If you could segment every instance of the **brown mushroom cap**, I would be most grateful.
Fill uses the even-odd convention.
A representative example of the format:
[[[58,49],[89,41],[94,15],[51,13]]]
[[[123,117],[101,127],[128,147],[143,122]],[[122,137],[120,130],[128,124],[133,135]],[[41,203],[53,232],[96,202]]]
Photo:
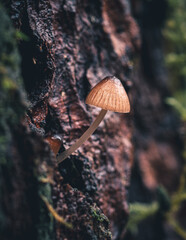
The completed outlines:
[[[88,95],[86,99],[86,104],[87,104],[99,107],[103,109],[108,110],[115,112],[119,112],[124,113],[130,112],[130,105],[128,97],[126,92],[120,80],[114,76],[109,76],[105,78],[95,86],[92,89]]]

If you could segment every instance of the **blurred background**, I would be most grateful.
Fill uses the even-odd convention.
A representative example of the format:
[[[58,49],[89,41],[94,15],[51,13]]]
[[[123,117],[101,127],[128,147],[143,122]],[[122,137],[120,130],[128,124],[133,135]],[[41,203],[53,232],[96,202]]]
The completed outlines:
[[[129,189],[130,212],[129,221],[127,226],[128,230],[126,239],[186,239],[186,136],[186,13],[186,0],[176,0],[158,1],[148,0],[146,1],[132,1],[133,13],[139,24],[142,36],[142,51],[140,57],[141,72],[150,85],[156,85],[160,91],[166,109],[162,110],[170,116],[166,118],[159,107],[158,111],[146,109],[153,107],[153,102],[145,109],[140,107],[140,111],[147,112],[151,111],[156,122],[149,117],[146,123],[154,127],[154,130],[147,130],[145,126],[143,132],[136,131],[134,142],[139,150],[135,155],[134,166],[131,177],[131,185]],[[154,140],[162,143],[165,141],[171,141],[172,147],[178,151],[177,157],[174,157],[169,148],[164,144],[159,148],[153,143]],[[152,143],[143,144],[138,142],[144,138],[148,137],[148,141],[152,141]],[[141,121],[145,121],[145,117],[139,112],[136,117]],[[154,95],[154,90],[150,93],[146,93]],[[139,125],[138,121],[134,125]],[[155,137],[151,139],[152,134]],[[152,121],[148,122],[150,118]]]

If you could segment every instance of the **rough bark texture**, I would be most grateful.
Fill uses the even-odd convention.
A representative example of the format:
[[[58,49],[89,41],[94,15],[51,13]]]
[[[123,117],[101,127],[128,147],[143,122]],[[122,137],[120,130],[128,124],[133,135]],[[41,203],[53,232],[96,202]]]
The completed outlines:
[[[29,106],[26,119],[31,130],[43,137],[49,137],[55,134],[61,135],[63,141],[63,147],[68,147],[83,133],[97,114],[99,110],[85,105],[85,98],[91,88],[102,78],[108,75],[115,75],[120,78],[127,89],[131,84],[128,78],[131,67],[130,58],[135,49],[139,47],[139,35],[137,26],[130,14],[130,10],[127,1],[120,1],[114,2],[104,1],[13,1],[8,8],[13,23],[16,28],[28,36],[29,41],[19,41],[19,48],[22,59],[21,66],[22,74],[25,86],[29,99]],[[110,239],[112,233],[115,240],[124,234],[128,211],[125,186],[129,184],[129,178],[132,161],[131,125],[129,116],[110,112],[93,136],[72,156],[59,166],[60,175],[56,169],[54,177],[55,183],[52,187],[53,206],[60,215],[67,221],[73,224],[73,230],[66,229],[63,225],[56,223],[55,230],[57,239]],[[13,143],[18,142],[23,148],[13,165],[21,172],[25,167],[16,162],[28,161],[28,168],[33,172],[33,166],[36,157],[39,165],[44,161],[43,157],[46,153],[39,142],[39,136],[33,138],[30,148],[37,149],[34,155],[30,149],[26,149],[29,143],[22,144],[20,140],[12,139]],[[38,204],[34,203],[38,198],[37,182],[35,182],[33,192],[36,196],[31,199],[25,197],[21,189],[17,189],[23,195],[22,199],[28,208],[34,210],[27,213],[28,227],[25,220],[25,228],[34,232],[28,236],[33,240],[33,236],[41,238],[39,232],[33,231],[36,224],[40,224]],[[25,213],[24,209],[19,209],[22,204],[20,199],[16,198],[17,209],[12,213],[16,214],[18,210],[20,218],[24,220]],[[25,232],[20,230],[22,224],[18,221],[19,225],[14,227],[20,235],[13,234],[14,238],[25,238]],[[24,182],[28,191],[31,192],[29,185],[34,183],[34,176],[26,180],[19,180]],[[26,138],[32,138],[25,131],[24,143]],[[7,219],[12,219],[11,215],[7,213]],[[49,238],[49,233],[46,234],[43,239]],[[51,225],[47,220],[45,224]],[[9,197],[8,192],[4,195]],[[18,181],[15,176],[15,183]]]
[[[52,223],[45,206],[41,200],[40,194],[44,194],[50,201],[51,197],[51,190],[50,186],[41,183],[40,178],[52,173],[55,165],[53,164],[51,152],[49,146],[43,141],[41,137],[30,131],[24,123],[24,112],[27,108],[27,104],[21,82],[20,69],[20,59],[16,45],[15,32],[12,27],[10,20],[6,13],[4,8],[0,4],[0,94],[0,235],[1,239],[36,239],[37,237],[43,239],[50,239],[54,235]]]
[[[132,179],[132,190],[139,199],[143,199],[146,192],[150,192],[160,183],[156,181],[161,178],[161,183],[172,189],[172,184],[176,178],[173,170],[178,169],[177,155],[178,150],[174,147],[171,114],[163,103],[166,90],[166,83],[162,86],[156,78],[162,76],[157,71],[162,69],[161,64],[158,59],[154,59],[146,42],[151,46],[153,39],[151,33],[160,38],[159,32],[161,28],[151,30],[151,25],[144,29],[142,38],[146,48],[142,59],[152,66],[154,60],[160,63],[154,69],[153,76],[149,76],[139,68],[131,82],[132,57],[136,55],[140,47],[139,29],[133,17],[127,0],[96,0],[92,1],[84,0],[42,0],[34,1],[14,0],[6,4],[6,8],[15,28],[27,36],[28,40],[20,40],[18,46],[22,61],[21,66],[17,65],[8,67],[12,81],[18,79],[12,74],[20,67],[24,85],[28,96],[26,116],[21,118],[13,101],[7,106],[13,109],[13,115],[18,116],[17,122],[9,123],[7,113],[5,119],[6,125],[2,125],[2,137],[5,133],[4,153],[5,163],[1,161],[0,176],[0,181],[3,197],[0,197],[0,220],[3,224],[0,230],[3,239],[80,239],[112,239],[124,239],[126,223],[128,215],[127,194],[126,188],[129,186],[131,169],[134,156],[138,166],[137,173],[144,171],[139,182],[136,174]],[[97,130],[87,142],[75,153],[58,166],[54,156],[44,138],[49,138],[56,134],[62,138],[61,152],[80,137],[100,110],[85,105],[85,99],[90,89],[101,79],[108,75],[114,75],[120,79],[128,92],[132,103],[133,112],[129,115],[120,114],[109,112]],[[72,224],[73,230],[55,220],[44,201],[43,197],[48,200],[59,215]],[[1,6],[2,15],[7,19],[0,22],[4,29],[11,23]],[[1,104],[5,109],[9,96],[2,87],[3,100]],[[9,42],[8,38],[0,42],[1,52]],[[10,55],[16,48],[14,35],[9,37],[14,43],[11,51],[7,46]],[[21,107],[23,100],[19,99],[16,102],[23,112],[25,107]],[[162,168],[162,160],[167,175],[158,171]],[[16,93],[24,90],[17,88]],[[166,180],[171,175],[171,182]],[[134,116],[134,125],[131,121]],[[135,140],[133,145],[132,140],[133,136]],[[137,199],[131,197],[132,201]]]

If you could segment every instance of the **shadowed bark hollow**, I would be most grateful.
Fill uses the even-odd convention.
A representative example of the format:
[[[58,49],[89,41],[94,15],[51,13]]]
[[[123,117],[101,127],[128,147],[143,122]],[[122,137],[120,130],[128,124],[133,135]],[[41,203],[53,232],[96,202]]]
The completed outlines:
[[[21,61],[15,66],[8,67],[9,76],[16,85],[16,90],[19,94],[24,91],[20,86],[18,79],[22,78],[27,97],[27,104],[20,98],[17,105],[23,106],[21,112],[27,109],[25,116],[16,112],[13,102],[9,102],[9,108],[14,110],[13,115],[18,114],[18,121],[1,126],[3,134],[5,131],[4,156],[9,162],[1,162],[1,172],[0,181],[4,198],[0,196],[0,220],[3,224],[0,230],[3,240],[18,239],[67,239],[71,240],[106,239],[124,239],[126,225],[128,216],[127,189],[130,183],[130,174],[133,161],[133,151],[135,146],[135,156],[140,152],[140,166],[146,164],[147,157],[143,151],[144,147],[159,151],[165,158],[171,156],[172,162],[176,164],[175,156],[177,152],[172,146],[169,136],[160,141],[156,132],[156,140],[152,140],[155,134],[154,129],[162,118],[155,105],[160,105],[160,112],[164,112],[162,105],[164,88],[152,86],[144,78],[144,74],[141,70],[137,71],[135,77],[131,77],[133,66],[132,60],[140,48],[140,40],[139,29],[131,14],[130,3],[126,0],[96,0],[92,1],[84,0],[58,0],[18,1],[12,0],[11,3],[7,2],[5,7],[17,32],[9,37],[14,43],[12,49],[4,52],[9,40],[0,41],[1,53],[9,55],[16,49],[15,36],[19,35],[18,46]],[[55,157],[45,139],[57,135],[61,137],[62,141],[61,151],[73,144],[84,132],[99,112],[98,108],[90,107],[85,104],[86,97],[92,87],[107,75],[114,75],[120,79],[127,91],[132,104],[132,113],[128,115],[109,112],[94,134],[73,154],[58,166]],[[49,205],[68,223],[72,223],[72,229],[63,223],[54,220],[54,214]],[[1,12],[5,15],[5,19],[0,23],[5,31],[7,22],[13,32],[9,19],[1,5]],[[148,181],[146,187],[156,187],[155,179],[149,179],[144,173],[144,181]],[[4,109],[9,96],[5,94],[1,102]],[[16,78],[13,74],[15,68],[21,70]],[[133,145],[134,130],[137,144]],[[2,61],[6,69],[8,63]],[[133,115],[137,121],[133,125]],[[151,161],[153,166],[154,159],[151,155]],[[6,78],[7,73],[0,73]],[[144,140],[145,133],[148,140]],[[146,118],[141,115],[146,113]],[[6,93],[3,87],[2,92]],[[164,145],[168,151],[164,150]]]

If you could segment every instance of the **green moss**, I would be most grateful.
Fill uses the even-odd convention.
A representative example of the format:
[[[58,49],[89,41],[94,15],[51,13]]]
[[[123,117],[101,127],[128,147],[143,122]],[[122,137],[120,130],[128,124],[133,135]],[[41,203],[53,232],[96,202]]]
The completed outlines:
[[[162,220],[164,219],[166,222],[170,224],[175,232],[184,239],[186,239],[186,231],[181,227],[179,222],[176,219],[176,214],[179,210],[181,205],[186,199],[186,176],[185,178],[186,171],[186,167],[184,167],[184,169],[180,177],[180,183],[177,191],[170,197],[167,192],[162,186],[157,189],[157,202],[155,202],[147,204],[137,202],[135,203],[130,204],[130,211],[129,220],[127,226],[127,230],[131,232],[135,236],[138,232],[138,228],[140,223],[149,218],[154,216],[158,213]]]
[[[2,173],[5,168],[7,172],[7,176],[11,176],[12,170],[12,166],[15,164],[9,153],[9,147],[12,143],[13,136],[12,129],[19,128],[21,119],[24,115],[27,107],[26,95],[23,87],[20,69],[20,58],[17,47],[17,39],[26,40],[26,37],[20,32],[16,32],[13,28],[10,20],[4,9],[0,3],[0,235],[1,237],[5,228],[6,230],[7,217],[2,204],[2,185],[5,180]],[[37,206],[30,206],[32,210],[36,207],[35,211],[38,211],[38,219],[36,229],[37,227],[38,234],[37,239],[42,240],[52,240],[54,232],[53,221],[48,212],[45,205],[40,197],[41,194],[51,201],[51,187],[49,183],[44,184],[40,182],[40,178],[46,175],[45,171],[41,174],[38,169],[42,161],[42,160],[39,156],[35,161],[35,166],[29,174],[33,177],[33,184],[36,192],[35,194]]]
[[[15,38],[18,40],[27,41],[29,41],[29,37],[19,30],[16,30],[15,34]]]
[[[3,181],[2,176],[3,176],[2,171],[6,168],[7,172],[11,169],[12,163],[8,158],[8,148],[11,142],[11,132],[10,128],[11,124],[17,124],[21,116],[24,112],[25,107],[22,103],[21,96],[18,91],[18,83],[17,78],[20,77],[19,70],[19,63],[20,63],[15,41],[13,37],[14,30],[11,26],[10,20],[5,11],[0,4],[0,196],[2,196],[2,185],[1,187]],[[3,210],[2,204],[2,200],[0,197],[0,236],[6,224],[6,215]],[[19,105],[19,110],[18,112],[15,105]]]
[[[186,200],[186,63],[186,23],[186,13],[185,15],[186,7],[186,0],[168,0],[170,7],[169,17],[166,25],[164,31],[164,35],[166,43],[166,61],[169,72],[169,76],[171,81],[171,85],[173,94],[173,97],[166,99],[167,104],[171,105],[175,109],[179,115],[183,123],[182,130],[182,134],[184,143],[183,156],[184,160],[185,160],[182,173],[180,176],[180,183],[178,189],[171,198],[171,205],[170,209],[166,215],[167,220],[174,230],[179,235],[184,239],[186,239],[186,231],[181,228],[180,223],[176,219],[176,215],[180,208],[182,202]]]
[[[96,236],[100,237],[97,239],[103,239],[107,238],[108,239],[112,239],[112,235],[108,227],[109,225],[109,221],[107,217],[103,214],[99,208],[94,205],[95,206],[91,206],[90,211],[91,216],[93,217],[94,227],[94,231],[96,232]]]
[[[144,220],[152,216],[156,213],[158,212],[159,206],[157,202],[154,202],[149,204],[145,204],[136,202],[137,203],[134,203],[130,204],[130,211],[129,220],[127,226],[127,230],[134,234],[137,234],[138,230],[138,225]]]
[[[39,204],[39,222],[37,226],[38,235],[38,239],[41,240],[49,240],[53,239],[54,231],[53,233],[54,228],[54,224],[52,215],[51,215],[46,207],[46,206],[42,199],[40,197]],[[51,200],[51,196],[52,196],[50,184],[41,184],[40,182],[39,189],[39,196],[45,196],[50,202]]]
[[[103,221],[109,222],[108,218],[102,213],[100,213],[100,209],[95,207],[96,206],[91,206],[91,213],[92,217],[96,219],[96,220],[100,222],[105,222]]]
[[[11,78],[5,77],[4,77],[2,81],[2,86],[5,91],[14,90],[18,89],[17,88],[17,85],[16,84]]]
[[[110,230],[103,228],[105,227],[99,226],[101,232],[103,237],[108,239],[112,239],[112,235]],[[101,237],[100,239],[102,239]]]
[[[49,201],[49,202],[52,206],[52,191],[51,184],[46,182],[47,183],[43,183],[40,179],[47,178],[47,172],[46,172],[48,168],[46,164],[46,163],[41,164],[41,159],[37,159],[39,158],[35,159],[35,166],[34,173],[35,177],[37,180],[38,191],[39,205],[39,214],[38,212],[39,217],[39,221],[37,225],[38,237],[39,240],[52,240],[54,237],[54,223],[52,215],[50,213],[46,207],[46,205],[42,199],[41,196]],[[38,170],[41,169],[43,170]]]
[[[176,98],[171,97],[166,99],[166,103],[170,105],[179,113],[182,120],[185,121],[186,121],[186,108],[182,105],[186,103],[181,104],[183,103],[182,102],[177,100]],[[179,95],[177,98],[179,99]],[[181,94],[180,95],[181,97]]]
[[[168,0],[169,5],[170,9],[169,13],[169,17],[163,32],[166,43],[165,45],[166,47],[166,53],[165,57],[168,69],[170,74],[169,75],[173,92],[178,91],[182,89],[182,84],[186,85],[186,68],[185,64],[186,60],[186,24],[185,26],[186,18],[185,12],[186,10],[186,4],[185,0]]]

